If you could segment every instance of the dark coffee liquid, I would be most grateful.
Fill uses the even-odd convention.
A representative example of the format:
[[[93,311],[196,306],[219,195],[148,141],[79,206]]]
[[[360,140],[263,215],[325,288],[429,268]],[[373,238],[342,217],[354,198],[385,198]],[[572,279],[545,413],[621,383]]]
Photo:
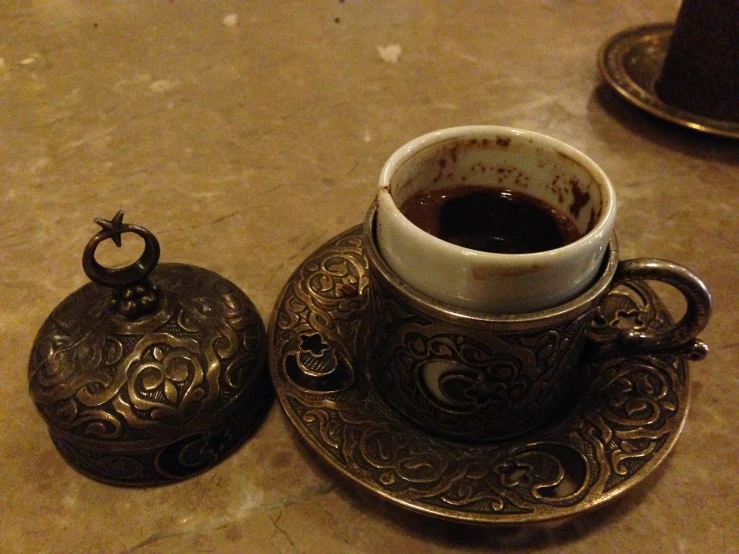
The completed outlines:
[[[571,219],[542,201],[523,193],[487,187],[465,185],[422,192],[408,199],[401,208],[402,213],[412,222],[425,231],[453,244],[481,251],[500,253],[532,253],[554,249],[573,242],[582,236]]]

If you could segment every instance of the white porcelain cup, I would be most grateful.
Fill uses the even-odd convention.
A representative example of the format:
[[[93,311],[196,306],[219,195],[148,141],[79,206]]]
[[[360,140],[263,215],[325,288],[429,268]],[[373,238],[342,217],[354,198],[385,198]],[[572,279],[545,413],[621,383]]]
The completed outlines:
[[[611,182],[602,170],[587,156],[565,143],[538,133],[498,126],[464,126],[436,131],[412,140],[392,154],[382,169],[377,198],[376,239],[382,258],[402,280],[428,296],[456,307],[482,312],[503,314],[532,312],[555,307],[572,299],[587,289],[596,280],[614,228],[616,212],[616,198]],[[452,187],[461,185],[481,186],[520,192],[544,202],[569,218],[582,236],[575,241],[555,249],[532,253],[514,254],[491,253],[458,246],[430,234],[412,223],[401,211],[405,202],[418,192]]]

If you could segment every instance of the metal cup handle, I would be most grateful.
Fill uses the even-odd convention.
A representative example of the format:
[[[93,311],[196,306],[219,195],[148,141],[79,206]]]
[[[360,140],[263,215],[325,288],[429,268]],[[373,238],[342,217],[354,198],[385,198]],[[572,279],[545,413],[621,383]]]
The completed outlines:
[[[643,280],[659,281],[675,287],[684,297],[687,305],[685,314],[678,322],[668,327],[650,332],[636,328],[628,329],[619,329],[614,336],[614,330],[606,331],[592,328],[588,338],[598,343],[611,343],[615,340],[620,347],[629,351],[643,352],[672,351],[683,353],[695,360],[700,360],[708,353],[708,346],[696,336],[707,326],[711,311],[711,296],[705,285],[694,273],[682,266],[671,262],[657,259],[634,259],[620,262],[611,284],[611,290],[618,285]]]

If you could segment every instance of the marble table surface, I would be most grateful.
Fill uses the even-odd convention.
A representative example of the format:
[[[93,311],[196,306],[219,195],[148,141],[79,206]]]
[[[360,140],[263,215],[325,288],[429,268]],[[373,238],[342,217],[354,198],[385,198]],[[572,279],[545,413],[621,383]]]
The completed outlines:
[[[631,26],[674,20],[679,4],[674,0],[430,2],[337,0],[324,2],[214,1],[20,2],[0,0],[0,373],[3,382],[0,406],[0,552],[212,552],[287,553],[400,552],[739,552],[739,404],[737,296],[739,292],[739,142],[706,136],[665,123],[626,104],[604,84],[595,64],[598,46],[610,36]],[[325,240],[362,221],[384,160],[402,143],[429,130],[471,123],[509,125],[549,134],[576,146],[598,162],[614,182],[621,203],[617,223],[623,257],[650,256],[678,261],[701,275],[714,296],[715,312],[702,337],[712,349],[705,361],[691,365],[691,413],[673,453],[640,486],[600,510],[561,522],[523,527],[481,528],[434,520],[388,504],[340,476],[304,445],[277,403],[253,438],[215,469],[180,484],[150,489],[123,489],[99,484],[76,473],[58,455],[28,395],[27,362],[35,334],[52,308],[86,281],[80,262],[84,246],[97,229],[92,220],[126,209],[128,219],[154,231],[162,246],[162,260],[186,262],[216,271],[245,289],[267,322],[276,296],[297,265]]]

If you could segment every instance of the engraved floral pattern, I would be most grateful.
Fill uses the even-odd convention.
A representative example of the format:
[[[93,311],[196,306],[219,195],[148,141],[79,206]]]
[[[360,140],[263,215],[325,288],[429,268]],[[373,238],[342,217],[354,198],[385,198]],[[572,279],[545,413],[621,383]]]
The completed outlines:
[[[276,310],[271,327],[274,331],[275,347],[284,352],[301,369],[301,373],[320,374],[326,377],[324,384],[302,379],[300,374],[290,371],[291,364],[282,364],[285,375],[290,379],[296,379],[297,386],[317,389],[319,393],[326,382],[331,384],[329,391],[347,387],[354,380],[354,368],[346,361],[353,358],[358,346],[360,322],[353,315],[366,309],[368,299],[366,291],[368,283],[367,261],[363,254],[361,237],[351,234],[340,238],[319,256],[309,258],[299,269],[301,278],[292,284],[286,294],[285,305],[288,309]],[[319,343],[324,345],[317,349],[306,343],[312,337],[320,337]]]
[[[372,291],[372,319],[384,323],[371,327],[370,336],[373,357],[379,361],[370,367],[380,392],[391,405],[416,424],[451,439],[471,441],[499,440],[520,434],[552,416],[571,389],[576,379],[576,359],[573,353],[579,351],[592,316],[589,311],[556,326],[509,334],[502,333],[478,339],[476,330],[462,326],[435,323],[397,298],[394,290],[378,278]]]
[[[634,357],[636,358],[610,360],[602,365],[601,370],[595,381],[596,386],[590,388],[586,401],[593,408],[587,412],[587,420],[593,424],[595,432],[604,443],[611,445],[608,460],[614,475],[612,482],[618,482],[620,477],[628,475],[633,469],[648,461],[654,451],[666,438],[671,428],[665,423],[675,417],[680,407],[680,400],[675,390],[681,380],[675,366],[667,360],[650,357]]]
[[[165,476],[156,468],[153,448],[193,433],[197,434],[217,423],[214,414],[222,413],[223,425],[231,413],[249,414],[244,391],[255,387],[264,390],[252,402],[258,411],[269,403],[270,395],[265,371],[264,328],[254,306],[235,286],[207,270],[176,264],[162,264],[151,275],[163,294],[157,311],[145,317],[129,320],[111,313],[108,308],[110,291],[94,284],[87,285],[72,295],[53,312],[40,331],[29,364],[29,381],[33,400],[48,422],[53,436],[63,431],[64,437],[55,439],[57,445],[67,445],[62,453],[78,467],[87,468],[95,477],[117,482],[165,482],[178,472],[177,454],[168,446],[168,472]],[[91,445],[100,440],[115,444],[136,440],[130,457],[114,462]],[[228,449],[216,448],[217,456],[238,444],[242,436],[229,436]],[[78,439],[85,440],[89,449],[81,449]],[[214,461],[212,452],[206,458]]]
[[[665,457],[676,438],[686,413],[687,395],[687,363],[677,355],[664,354],[634,358],[617,356],[593,362],[582,375],[592,375],[585,397],[567,415],[534,435],[495,445],[464,444],[444,440],[424,432],[389,406],[366,376],[365,364],[378,363],[374,357],[357,355],[366,330],[358,326],[370,302],[378,302],[371,294],[356,307],[338,304],[334,286],[311,289],[312,272],[324,272],[325,260],[345,256],[352,261],[343,267],[354,272],[363,267],[359,227],[355,228],[326,245],[297,270],[278,302],[269,336],[272,374],[282,405],[303,437],[336,468],[375,493],[404,506],[440,517],[482,523],[519,523],[572,515],[601,504],[640,479],[640,473],[647,464],[652,467]],[[316,332],[328,348],[345,356],[356,372],[349,388],[336,391],[319,378],[302,385],[289,376],[290,358],[301,351],[300,336]],[[639,312],[649,315],[644,325],[662,325],[670,319],[656,297],[642,284],[620,288]],[[579,332],[526,338],[520,346],[538,345],[537,358],[543,371],[553,368],[557,349],[567,348],[568,341],[579,340]],[[465,377],[457,391],[473,403],[497,392]],[[503,364],[492,372],[502,381],[511,382],[519,378],[514,369]],[[450,357],[461,356],[459,343],[446,340],[435,349],[446,352]],[[342,321],[357,332],[341,339],[335,321]],[[482,358],[477,358],[483,371],[496,367]],[[614,321],[606,301],[603,316]],[[319,325],[310,326],[315,314],[320,314]],[[419,342],[408,351],[419,352]]]
[[[165,355],[162,345],[152,347],[150,355],[153,359],[136,364],[131,368],[128,383],[128,396],[137,409],[145,411],[150,410],[152,420],[168,417],[182,419],[187,406],[204,398],[205,390],[199,386],[204,379],[204,371],[197,357],[197,350],[193,351],[181,347],[172,349]],[[198,348],[196,343],[190,346]]]

